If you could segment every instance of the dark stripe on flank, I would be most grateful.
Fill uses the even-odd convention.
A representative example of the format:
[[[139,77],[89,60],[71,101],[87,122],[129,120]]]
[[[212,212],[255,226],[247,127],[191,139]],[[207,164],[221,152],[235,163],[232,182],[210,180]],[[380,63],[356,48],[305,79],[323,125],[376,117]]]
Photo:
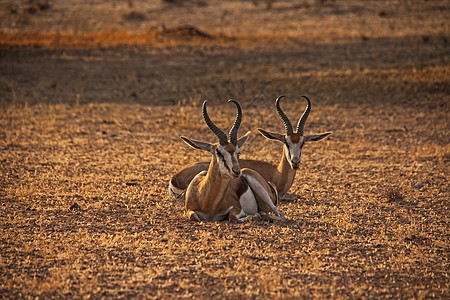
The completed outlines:
[[[237,186],[236,193],[239,198],[248,190],[248,186],[249,187],[247,182],[243,176],[239,177],[239,183],[237,183]]]

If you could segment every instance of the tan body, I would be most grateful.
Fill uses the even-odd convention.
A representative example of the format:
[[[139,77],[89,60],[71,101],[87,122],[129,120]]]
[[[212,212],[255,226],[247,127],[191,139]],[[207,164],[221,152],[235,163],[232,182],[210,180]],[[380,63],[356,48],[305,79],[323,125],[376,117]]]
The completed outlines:
[[[286,158],[285,149],[283,149],[283,153],[280,161],[278,165],[275,165],[268,162],[262,161],[242,159],[239,160],[239,165],[243,168],[252,169],[258,173],[267,181],[273,184],[276,188],[280,199],[283,199],[292,185],[295,178],[296,171],[292,169]],[[201,172],[209,169],[210,162],[203,161],[191,164],[179,170],[172,178],[170,182],[171,189],[170,190],[173,197],[180,197],[186,189],[195,176]]]
[[[208,171],[202,171],[194,177],[187,188],[185,206],[188,217],[193,220],[218,221],[227,219],[232,220],[245,220],[246,216],[265,215],[274,211],[276,215],[280,216],[275,207],[278,197],[275,189],[268,184],[257,172],[249,169],[241,169],[242,175],[237,178],[226,178],[219,176],[216,160],[212,160],[212,163],[205,163],[209,166]],[[257,192],[258,186],[261,190]],[[270,204],[266,203],[270,200]],[[249,180],[252,185],[249,184]]]

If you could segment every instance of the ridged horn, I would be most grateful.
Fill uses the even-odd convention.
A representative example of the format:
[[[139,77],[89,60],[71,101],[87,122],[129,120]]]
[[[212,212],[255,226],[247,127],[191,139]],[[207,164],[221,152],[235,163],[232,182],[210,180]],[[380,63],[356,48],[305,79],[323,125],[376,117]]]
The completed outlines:
[[[237,137],[237,133],[241,123],[242,119],[242,112],[240,104],[235,100],[233,99],[231,99],[227,101],[235,104],[237,108],[237,113],[235,121],[229,133],[230,138],[230,142],[234,145],[237,146],[237,142],[238,138]]]
[[[284,97],[284,95],[280,95],[276,100],[276,107],[278,114],[282,120],[284,124],[286,131],[286,135],[290,136],[291,135],[293,134],[293,131],[291,123],[288,118],[282,110],[279,103],[280,99]]]
[[[208,115],[206,105],[207,101],[206,99],[203,103],[202,112],[203,110],[203,116],[205,120],[205,121],[208,126],[218,138],[219,140],[220,145],[224,146],[224,145],[228,144],[228,142],[226,134],[212,122]]]
[[[311,110],[311,103],[310,99],[306,96],[301,96],[307,100],[307,106],[303,114],[299,120],[298,122],[297,129],[297,133],[301,136],[303,136],[304,126],[307,119]]]

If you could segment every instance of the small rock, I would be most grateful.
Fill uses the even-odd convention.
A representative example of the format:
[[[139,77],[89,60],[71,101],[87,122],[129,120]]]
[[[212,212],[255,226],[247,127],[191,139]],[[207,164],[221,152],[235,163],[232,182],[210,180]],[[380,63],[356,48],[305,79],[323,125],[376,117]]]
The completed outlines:
[[[423,187],[424,185],[422,183],[418,183],[414,185],[413,188],[419,189]]]
[[[140,183],[136,180],[133,180],[126,182],[126,185],[129,186],[138,186],[139,184]]]
[[[74,202],[70,207],[69,210],[77,210],[81,209],[80,205],[78,203]]]

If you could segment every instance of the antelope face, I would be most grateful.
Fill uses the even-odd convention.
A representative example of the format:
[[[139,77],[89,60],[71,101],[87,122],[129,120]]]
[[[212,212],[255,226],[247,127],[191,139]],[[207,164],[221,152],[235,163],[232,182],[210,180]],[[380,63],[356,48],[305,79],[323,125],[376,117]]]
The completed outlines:
[[[293,170],[297,170],[299,168],[301,160],[301,151],[304,145],[305,139],[305,137],[301,136],[296,133],[294,133],[291,135],[285,136],[284,141],[285,146],[285,151],[286,158],[290,165]]]
[[[216,148],[215,153],[220,172],[224,176],[231,178],[238,178],[241,174],[241,169],[238,162],[239,152],[239,148],[232,144],[228,144],[224,146],[220,145]]]

